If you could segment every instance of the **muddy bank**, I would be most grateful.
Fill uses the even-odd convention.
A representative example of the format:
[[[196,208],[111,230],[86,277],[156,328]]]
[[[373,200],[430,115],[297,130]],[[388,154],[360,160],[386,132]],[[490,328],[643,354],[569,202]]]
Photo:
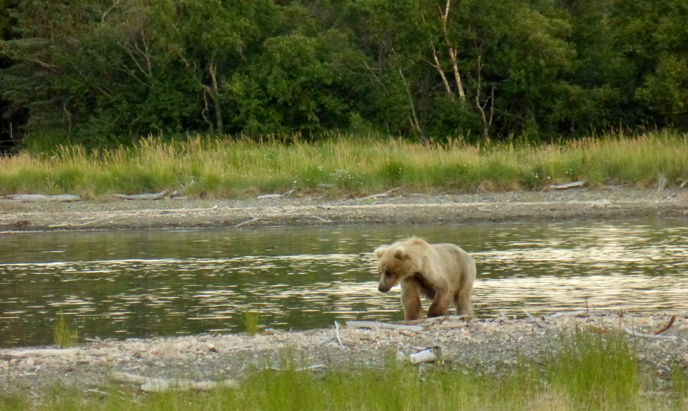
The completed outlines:
[[[386,195],[336,200],[314,197],[300,197],[294,192],[290,196],[258,199],[228,200],[169,198],[158,200],[125,200],[112,197],[89,201],[63,202],[0,200],[0,231],[73,230],[228,227],[248,228],[269,226],[385,224],[435,224],[520,221],[524,222],[623,219],[644,217],[688,217],[688,190],[639,190],[616,188],[593,190],[576,188],[562,191],[494,193],[454,195],[435,195],[394,192]]]
[[[68,349],[53,347],[0,350],[0,386],[5,391],[21,391],[36,396],[57,381],[87,392],[105,389],[122,373],[132,376],[166,380],[183,378],[192,381],[232,381],[239,385],[248,372],[267,367],[278,369],[284,366],[285,355],[292,355],[297,366],[313,372],[340,366],[382,367],[390,359],[408,361],[410,354],[434,346],[443,366],[496,375],[512,371],[517,363],[525,358],[535,366],[542,366],[547,354],[551,354],[561,342],[561,336],[578,329],[606,335],[617,334],[634,341],[638,360],[650,374],[662,379],[668,378],[676,367],[688,368],[688,313],[668,313],[644,316],[615,312],[575,312],[528,318],[501,317],[488,319],[436,318],[398,329],[373,328],[354,328],[341,324],[339,331],[334,327],[296,332],[267,329],[254,337],[246,334],[206,335],[165,338],[93,341]],[[147,390],[140,382],[114,383],[126,390]],[[436,366],[423,362],[419,367]]]

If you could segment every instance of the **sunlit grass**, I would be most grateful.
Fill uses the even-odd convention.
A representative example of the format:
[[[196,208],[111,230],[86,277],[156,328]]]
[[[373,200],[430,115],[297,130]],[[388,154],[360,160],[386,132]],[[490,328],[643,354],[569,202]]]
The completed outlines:
[[[642,371],[635,357],[634,348],[624,336],[603,336],[575,331],[554,341],[552,350],[541,358],[522,359],[513,371],[500,376],[476,372],[451,363],[431,365],[426,368],[390,361],[381,369],[358,368],[342,365],[318,372],[302,371],[294,360],[284,363],[280,370],[269,369],[257,370],[241,381],[238,389],[219,389],[208,393],[176,392],[136,394],[116,386],[108,390],[56,389],[43,393],[42,407],[33,407],[27,397],[0,395],[0,410],[22,411],[32,409],[63,411],[84,410],[180,410],[406,410],[562,410],[685,410],[688,405],[684,370],[677,370],[666,386],[660,390],[654,386],[654,374]]]
[[[0,158],[0,194],[29,193],[57,194],[62,193],[81,194],[140,193],[167,190],[194,197],[238,197],[296,189],[296,195],[318,193],[341,196],[379,192],[402,186],[402,192],[443,192],[460,193],[480,191],[539,190],[550,184],[584,180],[594,187],[609,184],[646,188],[656,185],[660,176],[666,177],[669,186],[679,184],[680,179],[688,179],[688,140],[682,135],[666,131],[633,137],[613,136],[534,146],[523,143],[494,143],[475,146],[454,142],[443,145],[423,145],[395,139],[366,139],[341,136],[315,143],[296,141],[285,143],[270,139],[259,142],[243,138],[235,139],[192,138],[185,142],[164,142],[156,138],[144,139],[135,146],[110,150],[90,151],[80,146],[61,146],[52,153],[23,152],[10,158]]]

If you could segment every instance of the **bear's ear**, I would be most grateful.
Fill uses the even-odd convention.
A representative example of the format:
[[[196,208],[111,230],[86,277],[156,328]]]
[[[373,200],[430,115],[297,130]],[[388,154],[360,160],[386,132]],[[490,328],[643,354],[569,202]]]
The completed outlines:
[[[383,253],[386,248],[387,247],[380,247],[376,249],[375,248],[374,253],[375,257],[378,259],[382,256]]]
[[[399,247],[395,250],[394,254],[395,258],[399,259],[403,259],[401,260],[408,258],[408,255],[403,247]]]

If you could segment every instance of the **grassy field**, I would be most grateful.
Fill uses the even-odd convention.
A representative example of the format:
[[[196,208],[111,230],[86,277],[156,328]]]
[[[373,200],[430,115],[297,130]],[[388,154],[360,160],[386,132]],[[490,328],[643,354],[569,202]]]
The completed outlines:
[[[594,187],[607,184],[640,187],[654,187],[660,177],[666,177],[669,186],[680,184],[680,179],[688,179],[688,140],[685,136],[665,131],[630,137],[615,135],[544,145],[493,143],[474,146],[456,142],[443,145],[424,145],[395,140],[368,140],[342,136],[319,143],[263,141],[202,138],[192,138],[184,142],[165,142],[155,138],[142,139],[136,146],[110,150],[90,151],[80,146],[60,146],[54,152],[44,153],[23,152],[11,157],[0,158],[0,194],[34,193],[51,194],[71,193],[90,198],[113,193],[145,193],[176,190],[183,195],[215,198],[238,197],[267,193],[282,193],[295,189],[295,195],[319,193],[340,196],[376,193],[398,187],[404,192],[438,192],[461,193],[482,191],[539,190],[550,184],[584,180]]]
[[[285,360],[284,371],[258,370],[241,382],[239,389],[219,389],[208,393],[172,392],[143,395],[113,387],[108,391],[85,392],[57,387],[43,396],[43,406],[33,407],[25,397],[1,397],[0,410],[22,411],[33,409],[63,411],[88,410],[177,411],[216,410],[431,410],[435,411],[456,410],[688,410],[688,387],[683,370],[678,366],[671,379],[660,388],[652,371],[643,371],[635,357],[633,345],[623,336],[601,336],[581,332],[553,341],[551,352],[538,361],[524,358],[507,376],[482,375],[450,364],[437,364],[424,368],[390,361],[387,367],[381,370],[344,368],[330,370],[318,374],[294,369],[295,361]]]

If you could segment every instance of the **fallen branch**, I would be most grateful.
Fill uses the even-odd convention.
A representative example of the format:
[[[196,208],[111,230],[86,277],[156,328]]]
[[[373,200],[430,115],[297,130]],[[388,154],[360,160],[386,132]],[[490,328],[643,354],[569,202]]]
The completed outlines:
[[[196,381],[185,379],[174,379],[152,378],[142,376],[123,372],[116,372],[111,374],[113,380],[120,383],[126,383],[140,385],[140,389],[145,392],[162,392],[174,389],[177,390],[185,390],[208,391],[221,386],[235,388],[239,385],[235,380],[224,380],[219,382],[209,381]]]
[[[402,187],[396,187],[396,188],[389,190],[383,193],[376,194],[360,198],[360,200],[372,198],[386,197],[390,195],[389,194],[400,189]]]
[[[339,325],[337,321],[335,321],[336,333],[337,339],[339,343],[340,347],[344,348],[344,345],[341,339],[339,331]]]
[[[267,219],[263,218],[257,217],[259,218],[253,218],[249,220],[243,222],[236,225],[235,224],[235,228],[236,228],[249,224],[259,221],[263,221]]]
[[[329,223],[330,221],[331,223],[331,220],[322,218],[318,216],[308,216],[311,218],[319,220],[323,222]]]
[[[104,220],[104,217],[103,219],[99,219],[93,220],[83,223],[65,223],[49,225],[48,227],[51,228],[73,227],[80,227],[88,225]]]
[[[668,323],[668,324],[659,330],[653,333],[654,335],[658,335],[661,334],[670,328],[673,324],[675,320],[675,314],[674,317],[673,315]]]
[[[346,325],[348,329],[349,328],[358,328],[381,329],[393,329],[391,330],[399,329],[413,331],[423,331],[423,327],[414,325],[393,324],[389,323],[384,323],[373,321],[347,321]]]
[[[283,371],[287,370],[300,371],[309,371],[318,369],[327,368],[328,367],[324,364],[317,364],[306,367],[286,368],[272,367],[268,367],[265,369],[276,371]]]
[[[24,202],[44,202],[42,201],[50,202],[54,201],[61,202],[65,202],[80,201],[82,197],[75,195],[71,195],[67,194],[61,195],[52,195],[30,194],[19,194],[15,195],[7,195],[6,197],[11,200],[19,201]]]
[[[655,335],[653,334],[645,334],[634,331],[627,327],[624,327],[625,332],[630,335],[632,336],[645,338],[652,339],[677,339],[680,337],[676,336]]]
[[[81,350],[77,349],[23,349],[19,350],[10,350],[6,351],[1,355],[15,358],[45,357],[65,356],[69,356],[77,354]]]
[[[294,189],[288,191],[283,194],[268,194],[260,195],[256,198],[261,199],[272,199],[283,198],[287,197],[296,190]]]
[[[133,195],[121,194],[114,194],[114,196],[120,199],[129,200],[157,200],[164,199],[169,193],[166,189],[161,192],[157,193],[150,193]]]
[[[574,182],[565,184],[554,185],[550,185],[549,188],[560,190],[573,188],[578,187],[582,187],[585,183],[585,181],[576,181],[578,182]]]
[[[523,311],[534,323],[538,328],[543,328],[543,326],[537,322],[537,320],[531,315],[530,315],[528,311],[524,310]]]

